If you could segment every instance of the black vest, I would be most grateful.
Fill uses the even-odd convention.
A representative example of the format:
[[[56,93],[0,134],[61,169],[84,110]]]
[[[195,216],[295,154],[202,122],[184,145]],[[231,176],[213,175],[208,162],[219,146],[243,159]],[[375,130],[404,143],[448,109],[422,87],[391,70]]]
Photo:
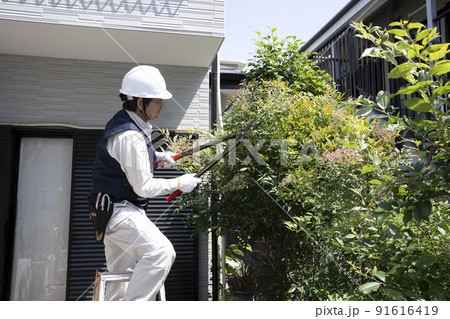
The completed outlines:
[[[106,143],[109,137],[124,131],[133,130],[142,134],[146,141],[150,160],[150,166],[153,173],[153,166],[156,161],[156,157],[155,150],[150,139],[147,136],[131,118],[124,109],[115,114],[113,118],[107,123],[102,137],[96,147],[96,156],[95,165],[93,169],[93,176],[90,197],[95,197],[99,192],[108,194],[114,202],[119,202],[123,200],[127,200],[136,205],[143,208],[148,204],[148,198],[144,198],[137,195],[133,190],[125,174],[117,160],[110,156],[106,148]]]

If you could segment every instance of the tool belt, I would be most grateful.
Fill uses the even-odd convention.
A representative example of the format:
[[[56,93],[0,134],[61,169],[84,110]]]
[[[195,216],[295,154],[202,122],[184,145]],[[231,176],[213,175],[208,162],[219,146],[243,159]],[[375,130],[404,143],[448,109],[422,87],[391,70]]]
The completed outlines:
[[[108,194],[98,193],[96,197],[90,198],[89,203],[89,212],[90,218],[94,225],[96,239],[97,243],[103,243],[104,235],[107,224],[113,213],[114,205],[110,198]]]

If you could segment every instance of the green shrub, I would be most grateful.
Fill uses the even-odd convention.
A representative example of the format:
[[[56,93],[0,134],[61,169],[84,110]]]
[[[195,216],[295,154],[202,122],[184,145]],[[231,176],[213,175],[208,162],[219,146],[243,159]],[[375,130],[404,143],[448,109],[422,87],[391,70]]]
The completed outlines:
[[[394,65],[388,78],[405,80],[406,85],[395,93],[379,92],[374,105],[366,100],[369,105],[362,109],[361,113],[374,108],[387,118],[386,127],[394,127],[401,130],[401,142],[412,157],[409,162],[398,167],[391,178],[381,178],[372,188],[384,196],[378,200],[365,200],[365,195],[361,193],[360,198],[364,200],[363,207],[372,214],[364,217],[371,219],[372,229],[362,229],[358,239],[349,243],[355,247],[362,238],[370,239],[374,246],[367,250],[356,249],[360,257],[365,259],[365,269],[355,266],[366,275],[376,280],[364,284],[371,289],[365,290],[377,298],[390,299],[403,299],[448,300],[450,296],[448,275],[450,262],[448,235],[449,231],[450,163],[449,133],[450,123],[449,100],[450,87],[442,75],[450,73],[450,62],[446,59],[450,43],[435,43],[439,36],[435,29],[426,29],[422,24],[405,21],[393,22],[388,29],[355,23],[357,35],[372,42],[373,47],[366,49],[361,58],[369,56],[384,59]],[[403,103],[406,108],[416,112],[413,118],[400,117],[398,110],[399,106],[390,105],[391,98],[401,93],[405,96]],[[425,119],[426,112],[431,120]],[[368,121],[373,117],[369,114]]]
[[[314,61],[308,58],[311,52],[300,52],[300,46],[303,42],[294,36],[289,36],[284,39],[280,39],[275,34],[277,28],[269,28],[271,33],[263,37],[259,31],[255,33],[260,37],[255,42],[257,49],[253,57],[250,61],[244,72],[248,81],[276,81],[283,82],[293,90],[299,92],[309,92],[315,95],[323,94],[328,91],[328,86],[332,83],[332,78],[325,72],[317,67]]]
[[[259,126],[248,135],[246,142],[236,150],[236,154],[216,165],[210,172],[207,182],[198,190],[183,199],[183,204],[193,208],[192,220],[200,232],[213,227],[220,235],[230,235],[239,238],[243,246],[250,244],[259,263],[256,275],[259,297],[270,300],[305,299],[314,300],[328,298],[327,291],[344,292],[358,288],[358,281],[351,278],[359,277],[359,273],[351,273],[351,264],[345,264],[346,251],[342,251],[336,236],[351,230],[348,219],[358,214],[353,209],[359,197],[351,189],[356,186],[368,187],[373,176],[359,174],[364,165],[373,165],[374,161],[388,159],[384,173],[389,175],[393,170],[389,167],[401,159],[399,153],[393,152],[391,137],[383,138],[378,127],[351,115],[351,108],[340,108],[340,99],[333,90],[324,95],[316,96],[295,92],[279,82],[252,82],[245,86],[233,99],[230,112],[224,119],[224,135],[242,129],[252,120],[257,118]],[[306,283],[312,281],[311,287],[296,287],[294,282]]]

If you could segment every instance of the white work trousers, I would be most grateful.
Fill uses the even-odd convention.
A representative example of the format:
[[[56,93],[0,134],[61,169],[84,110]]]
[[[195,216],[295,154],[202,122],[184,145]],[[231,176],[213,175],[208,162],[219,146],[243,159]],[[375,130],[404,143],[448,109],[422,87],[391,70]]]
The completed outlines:
[[[175,260],[175,251],[171,243],[166,237],[146,215],[144,210],[126,201],[114,204],[114,211],[106,229],[104,241],[106,258],[108,271],[112,272],[125,271],[134,271],[129,282],[107,284],[105,298],[107,300],[156,300],[156,296],[163,284]]]

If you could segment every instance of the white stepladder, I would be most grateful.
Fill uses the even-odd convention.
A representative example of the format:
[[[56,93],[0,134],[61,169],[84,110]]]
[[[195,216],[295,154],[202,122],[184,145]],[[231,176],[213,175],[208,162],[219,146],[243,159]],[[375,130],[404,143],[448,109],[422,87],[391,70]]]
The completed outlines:
[[[93,295],[93,301],[104,301],[105,296],[106,284],[109,282],[124,282],[129,281],[132,275],[132,271],[122,272],[106,272],[102,273],[96,269],[96,276],[94,284]],[[162,301],[166,301],[165,294],[165,288],[163,284],[157,296],[157,300]]]

